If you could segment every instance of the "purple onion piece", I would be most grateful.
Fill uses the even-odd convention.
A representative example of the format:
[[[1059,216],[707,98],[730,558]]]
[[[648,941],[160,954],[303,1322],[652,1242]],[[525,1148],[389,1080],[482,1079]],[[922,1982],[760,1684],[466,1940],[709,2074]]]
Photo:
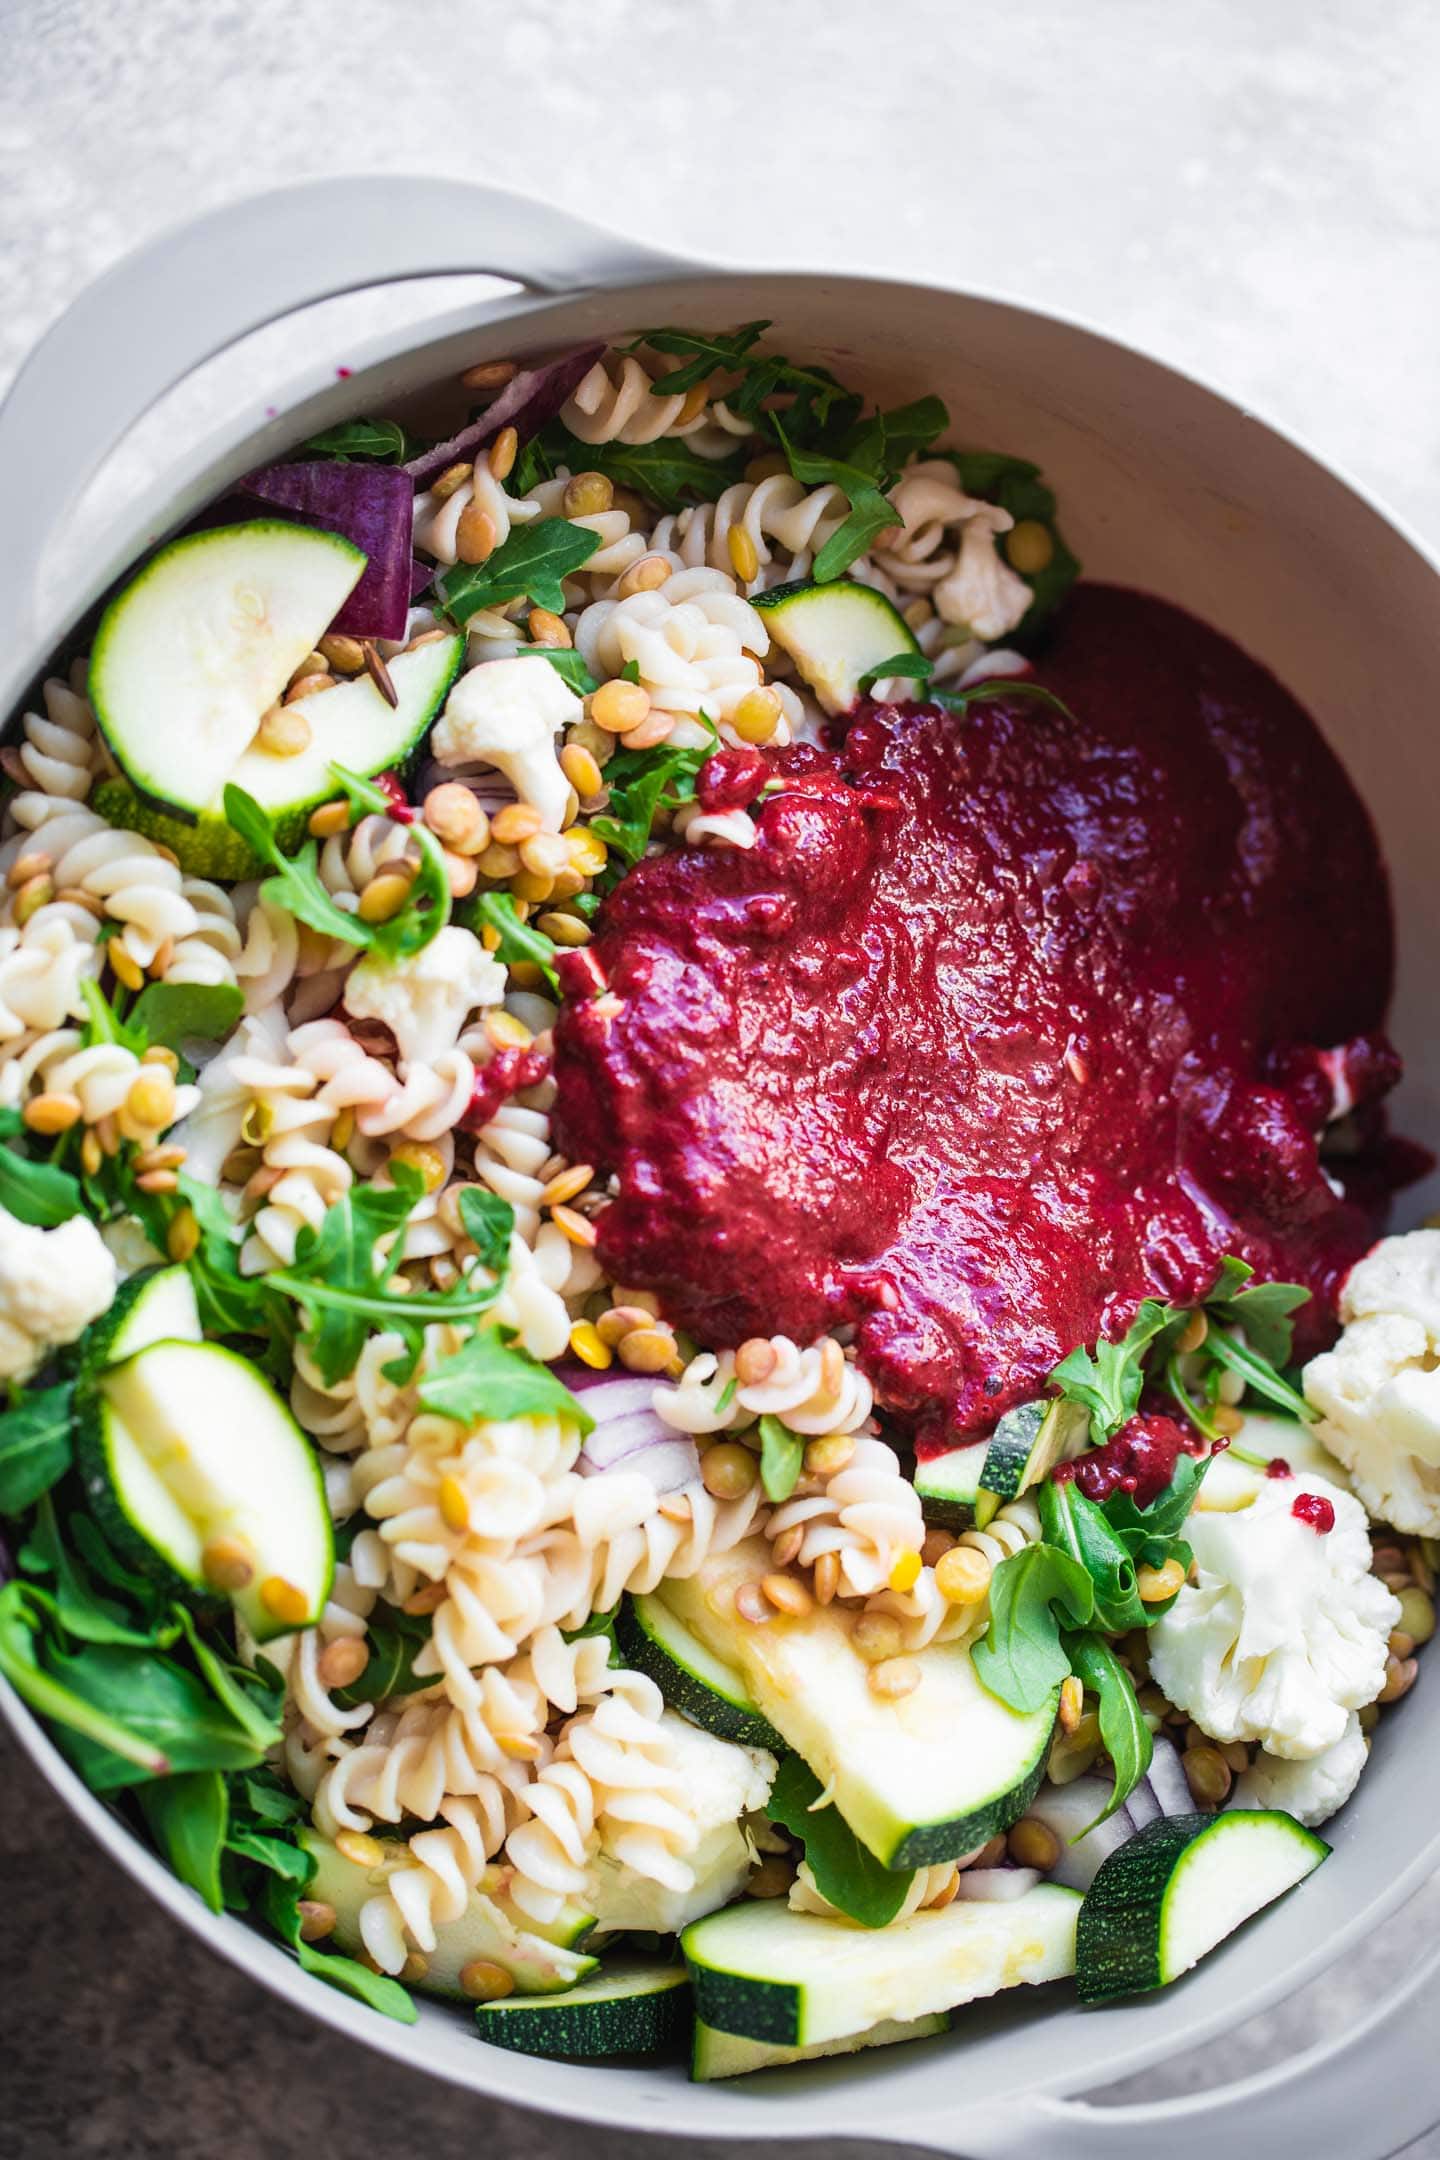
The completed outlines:
[[[335,632],[370,638],[404,639],[412,590],[413,481],[404,469],[368,464],[309,461],[270,467],[248,474],[237,484],[240,491],[277,508],[295,523],[341,535],[362,549],[368,558],[365,570],[329,628]]]
[[[603,344],[593,344],[517,373],[479,417],[443,443],[433,446],[400,468],[419,486],[463,457],[473,461],[475,451],[491,441],[505,426],[514,426],[522,446],[556,416],[577,385],[605,350]]]
[[[1179,1752],[1163,1734],[1156,1734],[1152,1743],[1152,1759],[1144,1781],[1149,1788],[1161,1813],[1168,1816],[1195,1812],[1195,1801],[1188,1784]],[[1133,1793],[1126,1804],[1133,1809]]]
[[[999,1868],[961,1870],[957,1880],[956,1898],[976,1902],[999,1902],[1017,1900],[1038,1884],[1041,1878],[1038,1870],[1024,1867],[997,1867]]]
[[[667,1439],[630,1452],[613,1463],[598,1465],[588,1460],[584,1449],[575,1467],[581,1476],[635,1473],[645,1477],[659,1496],[693,1486],[699,1479],[699,1458],[694,1442],[686,1436],[671,1435]]]

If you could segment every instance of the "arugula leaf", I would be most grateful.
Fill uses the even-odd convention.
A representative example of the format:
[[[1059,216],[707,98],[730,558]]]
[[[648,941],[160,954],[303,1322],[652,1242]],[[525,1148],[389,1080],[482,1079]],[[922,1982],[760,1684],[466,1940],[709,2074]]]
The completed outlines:
[[[153,1241],[164,1251],[166,1224],[182,1206],[191,1208],[200,1231],[200,1243],[187,1265],[195,1291],[203,1330],[208,1335],[267,1335],[274,1332],[281,1301],[274,1296],[266,1276],[247,1277],[240,1273],[239,1256],[242,1234],[229,1215],[218,1189],[195,1179],[182,1169],[173,1201],[154,1212],[159,1218],[159,1233]]]
[[[746,355],[771,324],[769,319],[756,319],[732,333],[699,332],[668,325],[645,332],[623,351],[633,352],[645,347],[668,356],[680,356],[686,364],[664,375],[651,385],[652,397],[683,395],[718,371],[734,372],[750,365]]]
[[[30,1508],[67,1470],[72,1459],[73,1384],[66,1382],[28,1395],[0,1418],[0,1515],[18,1515]]]
[[[477,1332],[456,1353],[440,1362],[421,1382],[418,1393],[422,1407],[468,1426],[483,1421],[530,1417],[565,1419],[577,1425],[583,1434],[594,1429],[594,1419],[549,1368],[508,1342],[493,1328]]]
[[[8,1137],[24,1129],[19,1113],[7,1112],[4,1125],[0,1127],[0,1206],[21,1221],[35,1227],[53,1227],[84,1211],[82,1187],[76,1177],[52,1164],[35,1161],[8,1143]]]
[[[940,688],[931,693],[930,700],[953,712],[963,714],[972,704],[1026,698],[1052,708],[1069,721],[1074,717],[1062,700],[1043,686],[1024,677],[988,677],[967,688],[954,689]]]
[[[260,892],[279,908],[321,934],[362,948],[371,944],[371,925],[339,908],[319,877],[317,842],[310,838],[293,858],[285,856],[277,843],[269,818],[253,797],[233,783],[225,784],[223,803],[226,822],[249,846],[259,861],[271,864],[275,873],[264,881]]]
[[[607,810],[591,819],[594,830],[630,866],[642,858],[649,843],[656,816],[663,810],[672,810],[693,799],[696,775],[713,753],[718,737],[705,745],[657,752],[616,752],[605,769],[609,796]]]
[[[235,985],[158,982],[146,985],[127,1014],[127,1025],[143,1034],[148,1044],[164,1045],[179,1052],[185,1040],[217,1042],[227,1036],[243,1010],[243,994]]]
[[[1143,1387],[1143,1356],[1152,1340],[1175,1318],[1170,1308],[1153,1299],[1143,1300],[1127,1334],[1117,1343],[1098,1341],[1094,1354],[1079,1346],[1048,1374],[1049,1383],[1059,1388],[1063,1395],[1090,1410],[1093,1439],[1098,1445],[1113,1434],[1135,1414]]]
[[[238,1769],[261,1762],[265,1748],[220,1704],[201,1679],[171,1660],[137,1648],[93,1643],[72,1654],[51,1647],[46,1668],[69,1697],[125,1727],[138,1743],[154,1750],[152,1767],[141,1768],[134,1749],[122,1754],[66,1714],[56,1738],[92,1790],[102,1793],[133,1784],[143,1775],[165,1775],[193,1769]]]
[[[487,1189],[471,1185],[462,1188],[459,1201],[459,1211],[464,1234],[477,1246],[479,1265],[502,1279],[508,1270],[510,1242],[515,1227],[515,1213],[511,1204]]]
[[[318,1230],[306,1225],[298,1237],[291,1267],[268,1272],[267,1282],[290,1295],[306,1315],[306,1345],[328,1386],[353,1370],[371,1330],[399,1325],[402,1334],[418,1332],[419,1314],[434,1302],[424,1292],[409,1297],[388,1290],[404,1243],[399,1234],[423,1191],[423,1179],[406,1164],[392,1165],[393,1187],[353,1186],[328,1208]],[[395,1238],[388,1261],[379,1261],[376,1241],[387,1236]],[[474,1310],[481,1310],[498,1294],[492,1287],[477,1299]]]
[[[1188,1570],[1191,1553],[1178,1535],[1196,1501],[1200,1485],[1209,1467],[1209,1459],[1181,1455],[1168,1486],[1144,1508],[1137,1507],[1132,1494],[1116,1489],[1101,1503],[1103,1515],[1137,1566],[1162,1567],[1169,1558],[1177,1556]],[[1146,1625],[1167,1611],[1172,1600],[1145,1607]]]
[[[807,487],[836,486],[850,502],[850,513],[815,556],[810,576],[819,584],[838,578],[866,550],[879,532],[900,522],[897,512],[872,475],[857,466],[802,448],[791,441],[778,418],[773,424],[794,476]]]
[[[564,611],[563,580],[575,572],[601,544],[598,534],[562,518],[544,518],[513,528],[507,539],[480,565],[455,564],[437,583],[446,612],[462,626],[477,611],[497,607],[515,598],[527,598],[535,605],[558,614]]]
[[[198,1893],[211,1912],[222,1911],[221,1861],[229,1822],[229,1803],[226,1782],[216,1769],[186,1772],[139,1787],[137,1797],[151,1834],[175,1876]]]
[[[386,921],[368,926],[370,948],[391,959],[409,957],[423,949],[449,920],[452,900],[442,846],[422,819],[414,819],[409,828],[410,840],[419,850],[420,864],[405,905]],[[393,808],[390,797],[373,782],[333,760],[329,767],[357,815],[374,814],[389,815]]]
[[[62,1542],[52,1502],[47,1495],[40,1500],[31,1536],[21,1554],[22,1565],[34,1573],[54,1576],[55,1588],[49,1596],[54,1618],[66,1635],[83,1642],[115,1644],[144,1649],[169,1647],[181,1631],[178,1621],[161,1622],[153,1600],[145,1602],[152,1607],[142,1626],[132,1626],[124,1608],[98,1592],[87,1576],[83,1566]]]
[[[617,441],[596,446],[578,440],[556,422],[542,434],[543,455],[551,470],[562,465],[573,471],[600,471],[618,487],[625,488],[666,512],[675,512],[696,502],[712,501],[741,478],[742,456],[714,460],[701,457],[684,438],[662,437],[653,442],[633,445]],[[537,472],[536,480],[549,475]]]
[[[383,1605],[375,1607],[367,1623],[367,1642],[370,1652],[369,1662],[353,1684],[336,1691],[335,1698],[342,1706],[352,1707],[362,1702],[376,1703],[434,1685],[434,1675],[416,1677],[413,1662],[430,1637],[431,1627],[429,1615],[409,1615],[398,1609]]]
[[[857,1838],[832,1801],[815,1808],[824,1791],[820,1780],[798,1755],[783,1757],[766,1806],[768,1816],[803,1842],[805,1858],[821,1895],[840,1911],[867,1928],[884,1927],[900,1909],[913,1879],[913,1871],[887,1869]]]
[[[1109,1818],[1146,1774],[1153,1756],[1153,1744],[1129,1674],[1108,1642],[1094,1632],[1066,1632],[1062,1645],[1074,1673],[1097,1699],[1101,1738],[1114,1766],[1115,1782],[1112,1798],[1096,1819],[1097,1824]]]
[[[1207,1309],[1224,1322],[1240,1327],[1254,1352],[1275,1367],[1284,1367],[1290,1360],[1293,1344],[1293,1327],[1288,1316],[1309,1300],[1311,1293],[1302,1285],[1274,1281],[1245,1287],[1254,1271],[1230,1255],[1222,1263],[1221,1274],[1205,1301]]]
[[[50,1673],[40,1662],[37,1645],[47,1612],[54,1613],[54,1601],[30,1585],[15,1579],[0,1588],[0,1671],[32,1710],[69,1733],[72,1746],[83,1742],[99,1752],[102,1762],[118,1762],[124,1775],[110,1783],[135,1783],[139,1778],[165,1776],[172,1765],[150,1734],[134,1732],[104,1705],[93,1701]]]
[[[920,651],[901,651],[886,661],[862,673],[857,680],[860,693],[866,693],[876,681],[894,677],[908,678],[924,683],[929,681],[935,663]]]
[[[1089,1573],[1070,1555],[1042,1543],[1027,1546],[1001,1563],[990,1580],[990,1619],[987,1632],[971,1653],[976,1672],[986,1690],[1022,1713],[1041,1709],[1071,1669],[1060,1640],[1061,1627],[1054,1608],[1059,1605],[1074,1625],[1084,1627],[1092,1617],[1095,1596]]]
[[[403,463],[414,454],[414,446],[404,429],[394,420],[357,419],[342,423],[311,438],[302,446],[304,451],[346,462],[353,458],[365,458],[394,463]]]
[[[515,657],[538,657],[547,661],[575,694],[583,697],[592,694],[599,686],[579,651],[572,647],[533,645],[520,648]]]
[[[761,1480],[764,1491],[772,1503],[779,1503],[790,1497],[800,1476],[806,1442],[802,1436],[794,1433],[777,1417],[767,1414],[758,1421],[761,1444]]]
[[[258,1771],[239,1774],[228,1780],[232,1797],[232,1813],[237,1798],[241,1801],[247,1813],[257,1822],[275,1827],[292,1825],[308,1815],[306,1804],[293,1789],[281,1783],[274,1771],[264,1768]]]
[[[558,991],[558,979],[554,964],[555,942],[530,924],[518,918],[514,896],[507,891],[490,891],[480,895],[469,909],[469,925],[478,935],[485,926],[494,930],[499,940],[494,955],[507,967],[518,961],[538,966],[551,988]]]
[[[1221,1329],[1211,1329],[1202,1348],[1204,1354],[1239,1374],[1250,1389],[1305,1422],[1313,1422],[1318,1414],[1313,1406],[1261,1356],[1248,1346],[1227,1335]]]
[[[929,449],[938,435],[949,425],[949,411],[938,397],[928,396],[901,407],[878,413],[852,430],[840,453],[851,463],[874,474],[897,473],[914,456]]]
[[[382,2013],[408,2025],[416,2022],[417,2012],[410,1995],[396,1980],[371,1970],[354,1959],[335,1953],[321,1951],[302,1939],[299,1900],[302,1884],[273,1874],[266,1882],[263,1903],[267,1920],[281,1939],[293,1949],[302,1968]]]
[[[1071,1479],[1046,1479],[1037,1490],[1038,1507],[1045,1544],[1069,1555],[1088,1573],[1094,1588],[1094,1622],[1107,1634],[1123,1633],[1146,1624],[1146,1608],[1138,1596],[1135,1567],[1128,1549],[1103,1512]]]

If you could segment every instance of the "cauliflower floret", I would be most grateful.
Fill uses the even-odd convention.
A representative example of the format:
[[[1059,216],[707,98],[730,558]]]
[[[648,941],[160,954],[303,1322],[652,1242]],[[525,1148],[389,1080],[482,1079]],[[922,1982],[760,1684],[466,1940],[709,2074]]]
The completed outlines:
[[[450,694],[432,739],[432,752],[441,763],[454,766],[476,761],[499,769],[510,782],[520,800],[539,812],[545,830],[560,832],[569,796],[569,784],[559,764],[554,740],[560,731],[582,718],[582,703],[551,665],[534,657],[517,656],[488,662],[463,675]]]
[[[27,1225],[0,1208],[0,1378],[23,1381],[35,1372],[52,1349],[75,1341],[111,1304],[117,1288],[117,1265],[93,1222],[78,1215],[49,1230]]]
[[[1354,1791],[1368,1756],[1368,1747],[1356,1713],[1350,1713],[1340,1738],[1318,1755],[1305,1760],[1285,1759],[1262,1751],[1236,1784],[1232,1805],[1248,1809],[1281,1809],[1306,1826],[1315,1827],[1337,1812]]]
[[[955,568],[934,588],[933,599],[938,613],[945,622],[966,625],[974,636],[991,642],[1019,626],[1034,597],[1029,586],[1000,556],[996,543],[998,534],[1010,529],[1014,521],[1010,514],[992,505],[979,503],[963,525]]]
[[[1384,1679],[1388,1635],[1399,1620],[1399,1602],[1371,1573],[1366,1515],[1358,1502],[1328,1481],[1308,1473],[1302,1478],[1269,1479],[1250,1505],[1232,1512],[1192,1513],[1185,1528],[1198,1565],[1198,1584],[1183,1586],[1174,1605],[1149,1632],[1153,1679],[1170,1699],[1217,1741],[1258,1741],[1272,1754],[1295,1759],[1313,1758],[1342,1739],[1347,1715],[1376,1699]],[[1334,1528],[1321,1532],[1291,1511],[1301,1492],[1327,1500],[1334,1509]]]
[[[1341,1295],[1340,1312],[1347,1324],[1334,1348],[1311,1361],[1303,1376],[1306,1397],[1323,1414],[1318,1435],[1351,1472],[1356,1493],[1372,1516],[1408,1532],[1440,1536],[1440,1230],[1421,1230],[1384,1239],[1351,1271]]]
[[[660,1719],[666,1738],[667,1767],[678,1772],[677,1793],[690,1818],[697,1840],[684,1854],[684,1865],[695,1877],[688,1890],[672,1889],[639,1874],[602,1847],[593,1866],[585,1902],[596,1917],[597,1930],[637,1930],[670,1933],[734,1900],[742,1891],[751,1866],[752,1848],[742,1818],[765,1805],[776,1773],[775,1757],[764,1751],[724,1741],[700,1730],[667,1708]]]
[[[343,996],[347,1011],[354,1016],[383,1023],[391,1030],[404,1063],[432,1064],[454,1045],[469,1014],[478,1007],[500,1004],[505,996],[506,971],[469,930],[449,924],[418,952],[400,960],[373,955],[359,961],[347,979]]]

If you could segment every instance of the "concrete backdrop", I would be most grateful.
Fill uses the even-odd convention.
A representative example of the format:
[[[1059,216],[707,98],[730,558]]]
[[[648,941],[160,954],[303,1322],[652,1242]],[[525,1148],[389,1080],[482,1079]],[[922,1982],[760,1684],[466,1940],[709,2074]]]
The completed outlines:
[[[0,0],[0,385],[65,302],[118,255],[177,216],[289,178],[354,170],[431,170],[500,180],[699,254],[772,263],[847,264],[974,282],[1091,316],[1159,356],[1193,368],[1292,427],[1440,541],[1440,128],[1440,11],[1424,0],[1187,0],[1017,0],[983,9],[971,0],[771,0],[589,0],[345,0]],[[195,2160],[224,2143],[248,2160],[400,2149],[456,2160],[480,2139],[503,2160],[559,2160],[577,2133],[431,2087],[285,2012],[174,1928],[93,1850],[10,1751],[0,1792],[0,1966],[9,1982],[1,2152]],[[1222,2064],[1182,2060],[1133,2091],[1182,2091],[1246,2072],[1346,2025],[1440,1921],[1435,1883],[1357,1959],[1228,2042]],[[111,495],[141,479],[168,439],[254,399],[268,372],[340,326],[364,329],[442,298],[416,290],[335,304],[214,364],[142,429],[107,481]],[[620,2160],[645,2140],[589,2134],[596,2160]],[[1440,2133],[1410,2150],[1440,2160]]]

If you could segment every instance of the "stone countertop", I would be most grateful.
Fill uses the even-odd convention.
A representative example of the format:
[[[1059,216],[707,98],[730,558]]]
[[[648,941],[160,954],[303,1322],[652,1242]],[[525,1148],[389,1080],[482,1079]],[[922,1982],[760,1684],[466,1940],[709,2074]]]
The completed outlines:
[[[849,265],[972,283],[1089,317],[1275,417],[1440,540],[1440,408],[1432,394],[1440,335],[1437,227],[1440,222],[1440,16],[1427,0],[1395,0],[1379,17],[1366,0],[1192,0],[1182,12],[1131,0],[1026,0],[986,12],[969,0],[798,0],[764,13],[723,0],[468,1],[445,12],[384,0],[251,0],[0,1],[8,60],[0,148],[0,385],[53,316],[110,261],[175,217],[287,179],[354,170],[434,170],[527,187],[612,225],[718,259]],[[264,2160],[401,2148],[441,2160],[471,2152],[477,2129],[503,2160],[549,2160],[571,2149],[567,2127],[453,2094],[296,2018],[182,1933],[103,1859],[8,1746],[0,1795],[0,1957],[11,1982],[0,2150],[28,2159],[197,2160],[224,2140]],[[1237,2076],[1345,2026],[1436,1930],[1440,1883],[1433,1883],[1357,1958],[1226,2042],[1224,2074]],[[316,335],[309,318],[257,338],[168,401],[115,466],[122,488],[140,479],[170,432],[220,418]],[[419,289],[329,305],[356,332],[442,300]],[[1193,2058],[1125,2088],[1124,2098],[1190,2090],[1212,2081]],[[590,2132],[596,2160],[618,2160],[651,2141]],[[1411,2160],[1440,2160],[1440,2132],[1411,2147]]]

